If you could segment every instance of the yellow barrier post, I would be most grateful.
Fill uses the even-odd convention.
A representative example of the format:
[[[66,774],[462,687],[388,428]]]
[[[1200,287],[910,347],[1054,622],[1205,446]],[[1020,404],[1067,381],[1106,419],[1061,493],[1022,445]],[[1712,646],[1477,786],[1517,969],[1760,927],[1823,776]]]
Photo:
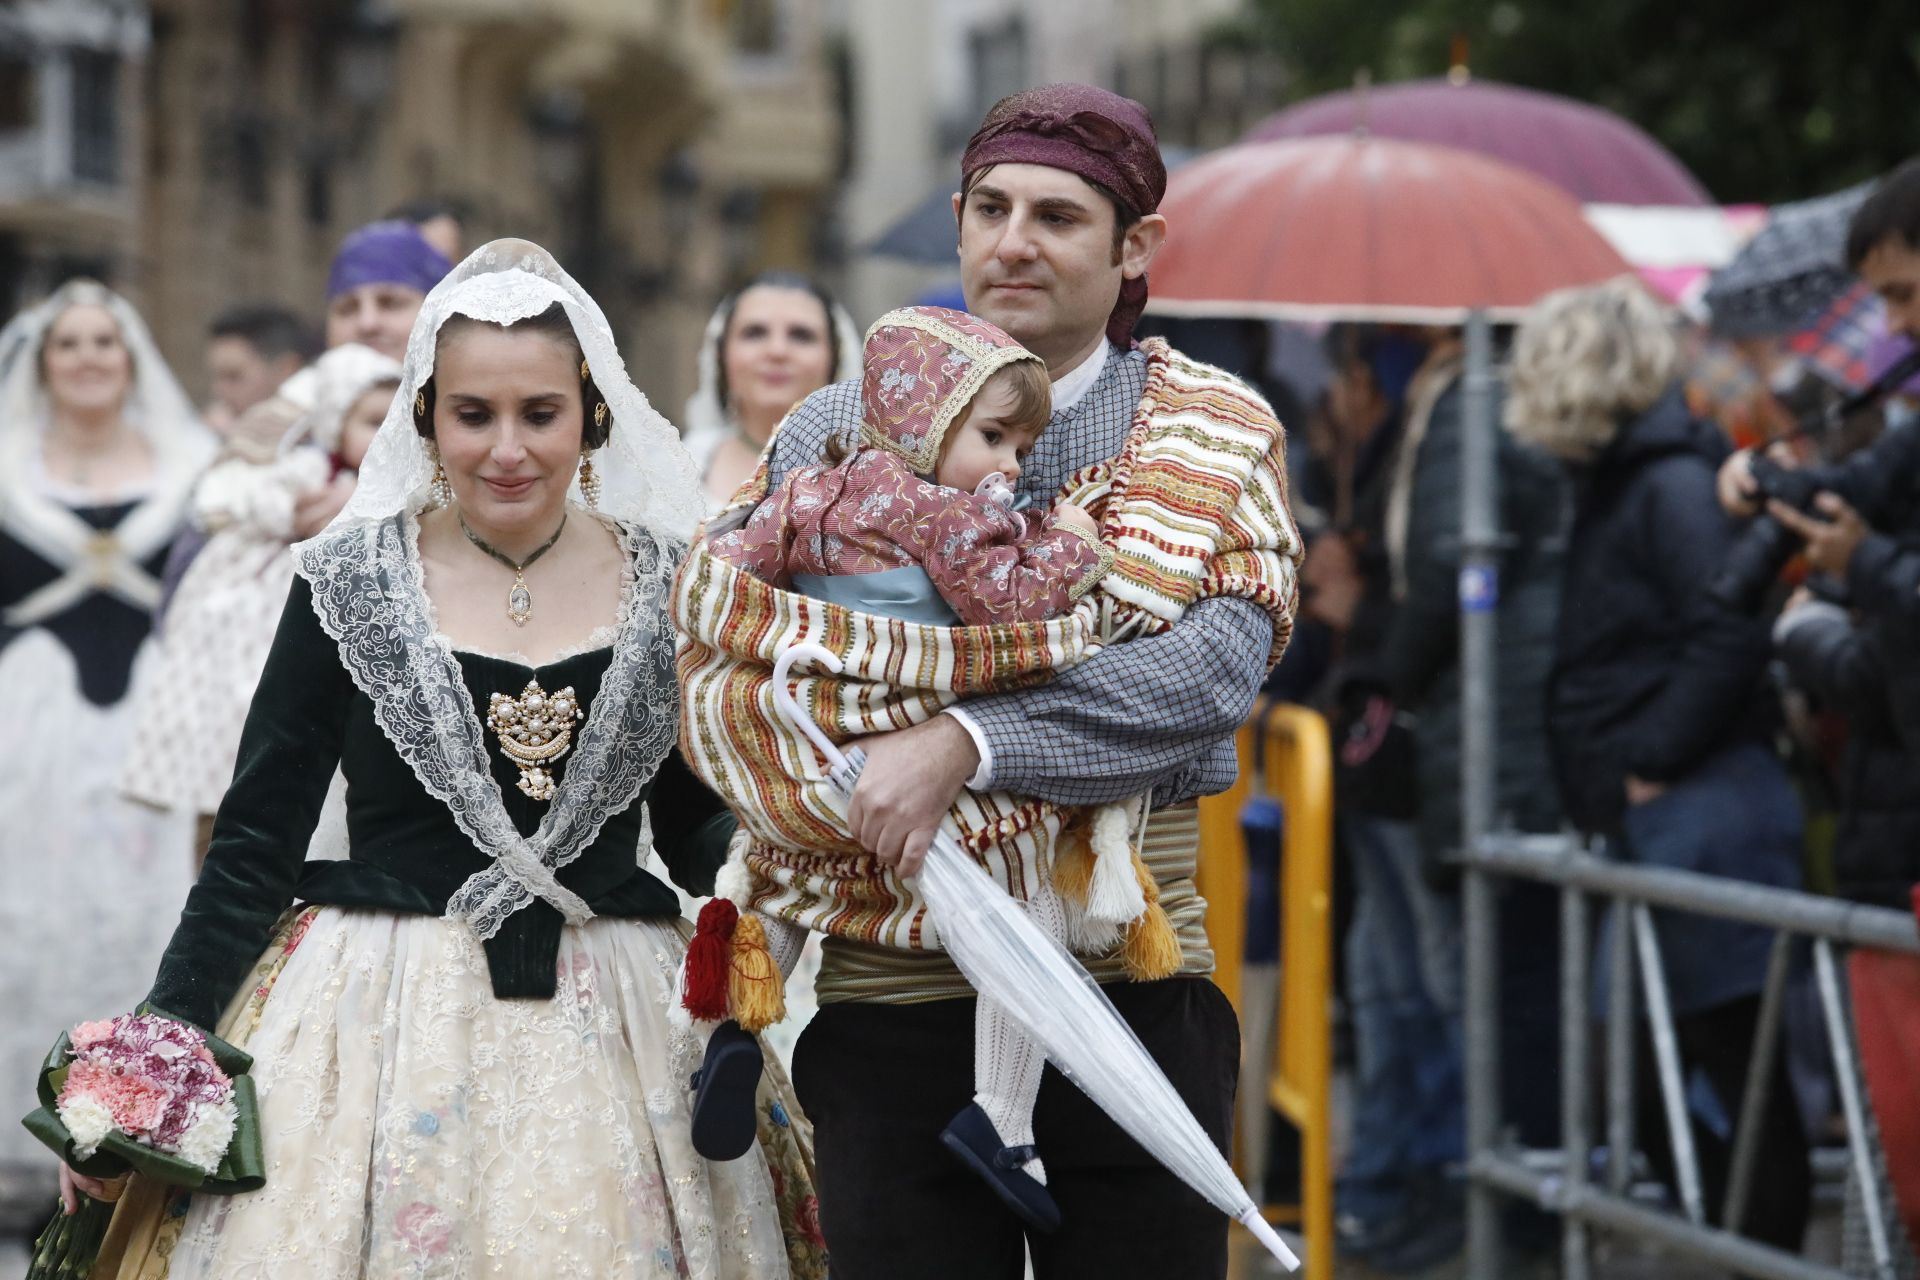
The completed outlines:
[[[1256,1089],[1300,1130],[1302,1146],[1301,1205],[1266,1207],[1273,1221],[1299,1225],[1307,1241],[1305,1276],[1332,1276],[1333,1218],[1330,1088],[1331,929],[1333,804],[1330,736],[1324,718],[1305,707],[1263,702],[1237,737],[1241,776],[1230,791],[1201,801],[1198,887],[1208,902],[1208,932],[1216,957],[1216,981],[1248,1026],[1278,1025],[1271,1068],[1263,1082],[1251,1063],[1243,1065],[1242,1088]],[[1281,953],[1278,1011],[1249,1008],[1246,1001],[1265,995],[1249,989],[1244,970],[1248,858],[1240,823],[1241,813],[1252,793],[1256,735],[1265,736],[1265,791],[1280,801],[1284,814],[1280,899]],[[1240,1169],[1258,1169],[1263,1160],[1244,1148],[1236,1152]]]

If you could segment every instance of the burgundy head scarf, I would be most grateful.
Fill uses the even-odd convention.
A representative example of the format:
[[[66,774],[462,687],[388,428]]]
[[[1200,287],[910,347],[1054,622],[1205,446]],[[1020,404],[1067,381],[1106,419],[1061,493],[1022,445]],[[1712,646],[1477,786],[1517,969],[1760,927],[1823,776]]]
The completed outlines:
[[[1107,188],[1139,214],[1155,213],[1166,189],[1166,173],[1149,113],[1138,102],[1090,85],[1067,83],[1037,87],[1004,98],[990,110],[962,157],[963,183],[985,166],[1006,163],[1035,164],[1060,169]],[[1108,338],[1121,350],[1132,346],[1132,331],[1149,295],[1145,276],[1124,281],[1107,326]]]

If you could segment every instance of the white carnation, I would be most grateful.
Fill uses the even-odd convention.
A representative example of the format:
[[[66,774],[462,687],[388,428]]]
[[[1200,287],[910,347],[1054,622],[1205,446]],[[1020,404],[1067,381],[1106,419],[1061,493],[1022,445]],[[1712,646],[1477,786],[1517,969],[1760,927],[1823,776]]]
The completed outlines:
[[[81,1094],[58,1102],[58,1113],[74,1142],[77,1154],[83,1158],[91,1157],[97,1150],[100,1144],[116,1128],[110,1109],[99,1099]]]
[[[229,1101],[218,1105],[202,1104],[196,1106],[194,1118],[180,1138],[175,1155],[211,1175],[218,1167],[233,1139],[237,1118],[237,1107]]]

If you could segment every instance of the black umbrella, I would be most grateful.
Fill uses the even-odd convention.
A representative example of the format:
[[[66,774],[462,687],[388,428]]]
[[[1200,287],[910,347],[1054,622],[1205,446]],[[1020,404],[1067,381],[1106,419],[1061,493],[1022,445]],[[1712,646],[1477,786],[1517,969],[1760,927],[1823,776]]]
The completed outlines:
[[[1734,338],[1784,335],[1807,327],[1856,280],[1844,262],[1844,248],[1849,221],[1876,184],[1869,182],[1822,198],[1774,206],[1764,227],[1727,266],[1713,274],[1704,296],[1715,333]]]

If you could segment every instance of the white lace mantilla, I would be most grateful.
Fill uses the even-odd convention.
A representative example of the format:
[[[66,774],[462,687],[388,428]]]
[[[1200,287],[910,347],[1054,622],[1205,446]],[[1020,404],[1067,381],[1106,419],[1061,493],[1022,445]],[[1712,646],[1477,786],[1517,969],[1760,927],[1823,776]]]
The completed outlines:
[[[447,904],[447,916],[466,921],[481,939],[492,937],[510,915],[540,897],[576,926],[594,915],[584,900],[558,882],[555,873],[591,845],[606,821],[630,805],[656,773],[676,739],[678,694],[671,637],[663,634],[665,599],[677,557],[647,530],[622,525],[619,536],[632,565],[632,588],[624,593],[612,657],[552,803],[532,837],[520,836],[505,808],[488,756],[482,726],[455,657],[435,636],[434,614],[409,529],[413,516],[407,513],[340,526],[296,548],[296,570],[311,584],[314,610],[356,685],[372,702],[376,720],[428,793],[447,805],[461,829],[494,864],[471,877]]]

